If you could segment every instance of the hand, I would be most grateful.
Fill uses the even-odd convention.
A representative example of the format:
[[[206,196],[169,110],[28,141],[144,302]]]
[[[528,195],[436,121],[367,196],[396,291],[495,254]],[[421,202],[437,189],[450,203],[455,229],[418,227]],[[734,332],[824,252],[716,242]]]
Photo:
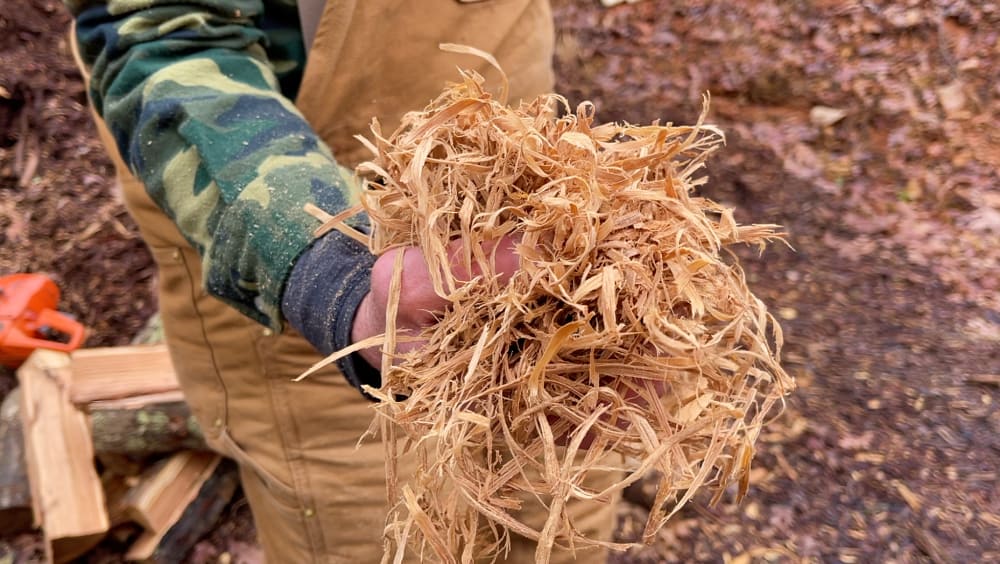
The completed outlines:
[[[386,312],[389,301],[389,290],[397,255],[403,252],[403,264],[396,322],[397,334],[416,335],[423,329],[434,324],[437,319],[436,314],[442,312],[449,302],[434,291],[429,268],[420,250],[415,247],[390,249],[378,258],[372,270],[370,291],[361,302],[352,326],[352,342],[358,342],[366,338],[382,334],[386,329]],[[519,257],[515,250],[518,239],[508,236],[498,240],[483,243],[483,249],[487,256],[494,252],[496,270],[503,282],[508,281],[519,268]],[[471,273],[462,265],[462,240],[454,240],[448,246],[452,274],[460,281],[467,281],[480,274],[478,267],[474,267]],[[382,353],[378,348],[372,347],[358,352],[366,361],[377,369],[381,367]],[[414,350],[422,346],[424,342],[406,341],[397,343],[396,352],[401,353]]]

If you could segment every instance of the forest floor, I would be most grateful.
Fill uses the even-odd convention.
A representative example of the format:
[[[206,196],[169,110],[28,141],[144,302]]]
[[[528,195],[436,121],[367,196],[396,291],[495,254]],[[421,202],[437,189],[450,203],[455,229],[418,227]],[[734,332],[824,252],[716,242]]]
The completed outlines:
[[[751,287],[780,319],[785,333],[784,364],[799,384],[784,413],[760,438],[750,493],[740,505],[727,498],[712,507],[699,497],[668,523],[652,545],[611,557],[613,562],[1000,562],[1000,136],[1000,3],[960,1],[856,2],[642,1],[607,7],[596,1],[555,0],[557,89],[572,101],[593,100],[600,121],[695,123],[706,91],[712,96],[708,120],[727,132],[727,145],[709,160],[704,194],[734,208],[743,223],[781,223],[791,246],[774,245],[761,255],[750,249],[740,254]],[[114,189],[110,165],[102,153],[85,107],[85,91],[70,56],[65,33],[69,18],[59,2],[8,0],[0,21],[0,272],[50,273],[63,289],[62,307],[90,327],[89,346],[127,344],[156,310],[154,267]],[[190,557],[194,562],[253,561],[258,557],[246,503],[238,500]],[[0,563],[36,562],[40,556],[38,534],[0,538]],[[645,517],[641,503],[621,503],[620,540],[637,540]],[[85,562],[113,562],[121,558],[110,540]],[[15,384],[10,374],[0,374],[0,400]]]

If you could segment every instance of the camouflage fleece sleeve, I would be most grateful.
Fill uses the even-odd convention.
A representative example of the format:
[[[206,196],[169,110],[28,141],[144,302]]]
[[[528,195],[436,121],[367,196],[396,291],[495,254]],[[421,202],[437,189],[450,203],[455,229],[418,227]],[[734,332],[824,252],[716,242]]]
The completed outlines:
[[[281,83],[304,61],[294,0],[263,2],[247,0],[111,0],[106,2],[66,0],[76,19],[79,49],[91,71],[90,93],[97,111],[107,122],[125,162],[141,178],[150,194],[202,256],[206,290],[260,322],[278,330],[283,322],[280,307],[283,288],[296,258],[310,245],[316,221],[302,210],[307,201],[333,213],[349,205],[351,182],[343,177],[333,157],[288,99],[298,80],[286,80],[284,96]],[[275,39],[284,37],[285,44],[275,45]],[[272,60],[278,52],[287,60]],[[276,29],[283,20],[287,29]]]

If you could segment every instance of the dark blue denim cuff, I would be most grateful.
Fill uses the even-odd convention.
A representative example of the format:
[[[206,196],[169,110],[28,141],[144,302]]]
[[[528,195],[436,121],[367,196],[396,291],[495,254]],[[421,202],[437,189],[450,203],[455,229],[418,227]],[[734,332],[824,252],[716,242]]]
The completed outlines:
[[[282,311],[288,323],[300,333],[324,356],[350,345],[353,321],[361,302],[370,289],[370,276],[375,257],[361,244],[337,231],[332,231],[313,243],[300,257],[293,268],[283,294]],[[336,363],[351,384],[360,389],[363,384],[378,388],[381,383],[380,373],[355,352]]]

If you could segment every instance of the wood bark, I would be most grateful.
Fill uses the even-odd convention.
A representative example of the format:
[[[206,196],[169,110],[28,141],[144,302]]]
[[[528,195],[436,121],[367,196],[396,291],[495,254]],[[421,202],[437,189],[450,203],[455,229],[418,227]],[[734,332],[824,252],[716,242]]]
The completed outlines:
[[[159,394],[142,398],[132,398],[126,401],[104,402],[94,402],[87,406],[95,452],[100,455],[113,454],[139,458],[155,454],[171,453],[181,450],[208,450],[202,432],[193,417],[187,404],[175,396]],[[165,403],[158,403],[166,398]]]
[[[30,529],[32,524],[31,496],[24,451],[24,440],[20,414],[20,390],[16,388],[0,403],[0,534],[10,534]]]

